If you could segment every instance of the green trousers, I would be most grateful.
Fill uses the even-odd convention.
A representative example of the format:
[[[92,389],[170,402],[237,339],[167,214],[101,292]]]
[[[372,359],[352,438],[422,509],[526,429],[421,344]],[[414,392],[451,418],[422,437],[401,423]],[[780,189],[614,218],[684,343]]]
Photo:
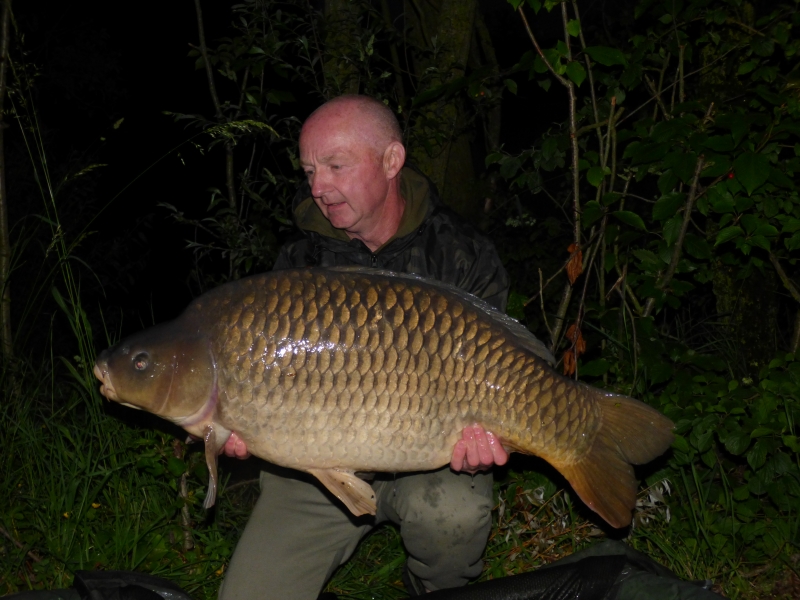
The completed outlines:
[[[482,571],[482,557],[491,527],[492,491],[492,474],[456,474],[447,467],[438,471],[391,476],[379,475],[372,484],[377,497],[377,515],[356,518],[313,478],[299,472],[274,468],[261,474],[261,495],[235,550],[219,593],[220,600],[286,600],[315,600],[332,573],[351,556],[360,540],[379,524],[389,521],[398,525],[408,555],[408,568],[430,591],[464,585]]]

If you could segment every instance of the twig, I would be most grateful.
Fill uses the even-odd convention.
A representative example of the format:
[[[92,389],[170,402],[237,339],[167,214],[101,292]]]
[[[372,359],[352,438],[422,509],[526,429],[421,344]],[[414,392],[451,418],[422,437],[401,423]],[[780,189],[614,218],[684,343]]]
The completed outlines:
[[[782,267],[777,257],[774,253],[770,252],[769,255],[770,260],[779,276],[784,286],[798,303],[800,303],[800,291],[790,279]]]
[[[201,5],[199,0],[195,0],[195,5],[197,18],[200,46],[198,48],[203,58],[210,92],[215,109],[217,118],[222,119],[223,116],[218,96],[216,90],[212,67],[208,59],[207,47],[205,39]]]
[[[569,120],[572,161],[573,191],[573,234],[574,242],[577,246],[581,246],[581,223],[579,165],[579,148],[577,134],[577,122],[576,118],[577,108],[577,101],[574,83],[568,80],[563,80],[564,84],[567,88],[569,103]],[[551,337],[551,352],[555,353],[558,346],[572,294],[572,285],[567,280],[556,315],[557,321],[554,326]],[[561,3],[565,43],[567,47],[567,59],[571,61],[572,57],[568,28],[568,17],[566,3]]]
[[[195,5],[197,17],[200,44],[199,49],[203,58],[210,92],[215,110],[215,115],[220,123],[226,122],[216,90],[212,66],[209,61],[207,47],[204,32],[204,28],[200,0],[195,0]],[[228,189],[228,200],[231,207],[235,212],[236,206],[236,197],[234,179],[233,148],[233,141],[227,139],[224,145],[226,154],[226,185]]]
[[[184,503],[181,509],[181,522],[184,540],[183,549],[188,552],[194,548],[194,543],[191,532],[191,523],[188,505],[188,497],[187,474],[185,471],[179,478],[179,494]],[[184,448],[180,441],[176,439],[173,442],[173,456],[178,459],[183,460],[185,455]]]
[[[711,68],[715,64],[722,61],[728,55],[741,47],[737,46],[732,48],[707,65],[702,66],[684,75],[686,78]],[[652,97],[634,109],[623,119],[620,122],[628,120],[634,115],[652,102],[656,98]],[[662,93],[667,90],[676,86],[679,82],[675,81],[662,90]]]
[[[527,32],[538,54],[553,75],[560,83],[566,87],[569,87],[569,82],[563,77],[557,73],[544,54],[535,37],[527,21],[522,5],[520,5],[518,10]]]
[[[646,75],[644,75],[644,79],[648,87],[652,93],[658,105],[661,109],[665,120],[670,120],[672,117],[663,102],[660,91],[656,87],[650,78]]]
[[[543,292],[542,281],[543,277],[541,268],[538,269],[539,275],[539,282],[540,280],[539,292],[540,302],[542,313],[546,327],[552,339],[552,331],[550,327],[548,322],[544,305]]]
[[[588,125],[581,128],[577,130],[576,135],[579,137],[588,132],[593,130],[598,129],[608,124],[608,119]]]
[[[588,78],[590,94],[592,105],[595,123],[599,123],[600,119],[596,96],[594,81],[593,72],[589,55],[585,51],[587,46],[583,32],[583,28],[581,25],[579,33],[579,38],[584,56],[584,61],[586,65],[586,70]],[[602,132],[598,129],[597,133],[599,148],[599,153],[602,157],[604,153],[604,142]],[[580,14],[577,1],[573,0],[572,5],[575,17],[580,23]],[[575,135],[580,135],[580,129]]]
[[[680,231],[674,247],[670,263],[664,275],[656,285],[656,289],[664,290],[670,282],[674,275],[682,252],[682,247],[684,240],[691,218],[691,212],[696,198],[699,179],[704,163],[704,155],[699,155],[691,186],[686,203],[684,211],[684,216]],[[648,317],[652,312],[656,301],[655,297],[649,297],[646,303],[643,316]],[[713,102],[706,113],[709,114],[713,108]]]
[[[571,260],[571,255],[564,262],[560,268],[545,282],[543,287],[546,289],[551,282],[564,270]],[[535,294],[526,300],[523,304],[523,306],[526,306],[540,296],[542,292],[542,287],[540,284],[540,291]],[[591,236],[586,244],[592,243],[594,236]]]
[[[13,537],[4,527],[0,526],[0,533],[10,541],[21,550],[25,548],[25,546]],[[42,561],[42,558],[32,551],[27,551],[27,556],[33,561],[38,563]]]

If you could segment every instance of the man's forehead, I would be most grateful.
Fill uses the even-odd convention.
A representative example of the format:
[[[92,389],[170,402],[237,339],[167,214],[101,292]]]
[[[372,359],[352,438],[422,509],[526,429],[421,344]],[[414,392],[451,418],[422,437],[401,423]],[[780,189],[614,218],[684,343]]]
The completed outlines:
[[[336,160],[340,160],[352,157],[356,155],[352,147],[343,145],[336,145],[331,147],[315,148],[309,148],[301,144],[300,153],[300,160],[301,164],[307,164],[313,161],[325,164]]]

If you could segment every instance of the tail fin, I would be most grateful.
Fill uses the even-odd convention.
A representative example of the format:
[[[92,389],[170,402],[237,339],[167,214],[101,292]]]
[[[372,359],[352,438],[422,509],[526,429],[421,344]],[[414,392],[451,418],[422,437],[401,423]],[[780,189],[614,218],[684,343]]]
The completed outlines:
[[[635,505],[638,484],[633,472],[632,464],[644,464],[656,458],[668,449],[673,439],[673,423],[658,411],[639,401],[628,397],[605,394],[598,390],[592,390],[601,408],[601,425],[592,446],[579,461],[568,465],[554,465],[564,475],[583,502],[614,527],[621,528],[631,523],[631,512]]]

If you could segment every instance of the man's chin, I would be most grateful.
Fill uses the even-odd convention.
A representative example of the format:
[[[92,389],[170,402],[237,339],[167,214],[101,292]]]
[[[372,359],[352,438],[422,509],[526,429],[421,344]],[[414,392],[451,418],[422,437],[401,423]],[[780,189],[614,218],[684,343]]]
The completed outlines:
[[[337,229],[347,230],[355,225],[355,219],[350,215],[344,214],[340,215],[333,211],[328,211],[327,217],[332,226]]]

